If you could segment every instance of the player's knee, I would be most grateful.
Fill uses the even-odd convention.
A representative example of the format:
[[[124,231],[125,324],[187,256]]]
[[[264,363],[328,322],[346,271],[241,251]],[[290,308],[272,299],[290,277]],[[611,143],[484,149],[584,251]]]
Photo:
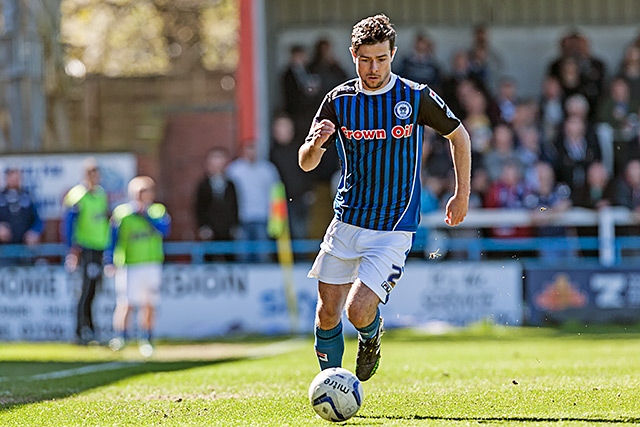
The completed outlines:
[[[328,304],[318,304],[316,314],[318,326],[322,329],[330,329],[338,324],[342,315],[342,311],[341,307],[336,306]]]
[[[362,328],[370,324],[374,320],[376,312],[375,309],[371,310],[368,305],[361,304],[353,300],[346,308],[346,314],[349,321],[357,328]]]

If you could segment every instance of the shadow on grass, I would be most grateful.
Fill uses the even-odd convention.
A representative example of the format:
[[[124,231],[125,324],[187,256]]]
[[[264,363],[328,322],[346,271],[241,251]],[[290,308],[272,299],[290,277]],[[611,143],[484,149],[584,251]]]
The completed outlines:
[[[20,361],[16,360],[0,362],[0,375],[3,376],[0,385],[0,413],[20,406],[39,402],[47,400],[63,398],[143,374],[186,370],[198,367],[231,362],[246,359],[246,357],[230,357],[213,360],[126,362],[116,361],[92,363],[74,362],[54,362]],[[29,372],[32,374],[15,376],[15,373]],[[14,376],[10,376],[12,367],[21,371],[14,371]]]
[[[597,424],[633,424],[640,423],[640,418],[630,417],[619,417],[608,419],[601,418],[575,417],[490,417],[456,417],[434,416],[424,416],[416,415],[403,417],[401,416],[361,416],[357,415],[353,418],[359,418],[365,420],[419,420],[433,420],[459,422],[475,422],[479,423],[496,422],[531,422],[544,423],[567,422],[581,422]]]

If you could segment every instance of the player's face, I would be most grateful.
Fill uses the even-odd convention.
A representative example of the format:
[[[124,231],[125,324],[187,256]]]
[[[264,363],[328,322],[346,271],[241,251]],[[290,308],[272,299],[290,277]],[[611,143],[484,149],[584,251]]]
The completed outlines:
[[[381,88],[389,82],[391,71],[391,65],[396,49],[391,50],[389,40],[380,43],[369,45],[361,45],[355,52],[351,47],[351,53],[356,67],[356,71],[362,83],[364,89],[371,90],[376,90]]]

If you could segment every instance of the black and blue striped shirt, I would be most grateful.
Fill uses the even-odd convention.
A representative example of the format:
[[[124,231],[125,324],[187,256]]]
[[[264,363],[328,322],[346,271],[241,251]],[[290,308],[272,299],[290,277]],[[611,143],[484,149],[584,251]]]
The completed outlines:
[[[383,88],[374,92],[362,90],[359,79],[350,80],[337,87],[327,94],[315,117],[315,121],[327,119],[333,122],[337,130],[325,144],[325,148],[335,141],[341,162],[341,174],[334,203],[335,216],[340,221],[367,229],[382,230],[416,231],[420,216],[420,171],[422,151],[423,125],[429,126],[443,135],[448,135],[459,126],[460,122],[436,93],[427,86],[413,82],[392,74],[390,82]],[[311,133],[306,140],[313,138]]]

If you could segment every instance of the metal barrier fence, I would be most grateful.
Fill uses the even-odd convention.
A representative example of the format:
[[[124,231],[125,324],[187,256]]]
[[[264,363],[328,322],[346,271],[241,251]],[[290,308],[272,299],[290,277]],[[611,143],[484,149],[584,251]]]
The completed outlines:
[[[625,252],[640,251],[640,236],[616,236],[616,227],[640,224],[627,208],[613,207],[596,211],[580,208],[575,208],[556,216],[551,217],[547,225],[560,225],[570,227],[597,227],[598,235],[590,237],[569,236],[565,237],[499,238],[475,237],[481,230],[497,226],[534,226],[531,211],[507,209],[487,209],[471,210],[462,224],[454,228],[448,227],[443,220],[443,213],[439,212],[423,216],[420,229],[412,251],[414,255],[427,257],[437,248],[437,256],[445,258],[449,254],[456,254],[456,257],[474,261],[485,259],[512,259],[515,253],[523,253],[530,259],[565,261],[569,259],[595,257],[603,267],[617,265],[623,262]],[[240,256],[244,254],[277,254],[276,241],[254,242],[224,241],[218,242],[184,241],[180,242],[165,242],[165,252],[169,260],[199,264],[217,256]],[[31,247],[24,245],[0,245],[0,264],[27,263],[62,263],[67,250],[63,243],[44,243]],[[292,251],[299,257],[315,255],[319,248],[320,240],[292,240]]]

